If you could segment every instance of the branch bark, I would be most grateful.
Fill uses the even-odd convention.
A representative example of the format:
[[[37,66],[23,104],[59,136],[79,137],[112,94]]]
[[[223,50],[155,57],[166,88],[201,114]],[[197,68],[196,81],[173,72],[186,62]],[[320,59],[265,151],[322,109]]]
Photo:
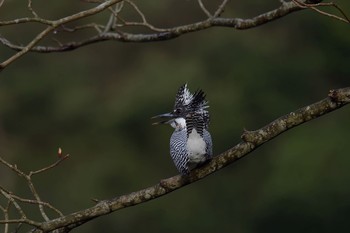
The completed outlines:
[[[204,178],[209,175],[237,161],[241,158],[247,155],[263,144],[271,140],[280,134],[292,128],[336,110],[350,103],[350,87],[341,89],[331,90],[327,98],[299,109],[283,116],[273,121],[267,125],[255,131],[244,131],[241,137],[243,140],[235,146],[215,157],[208,163],[202,167],[191,172],[189,176],[184,176],[178,175],[161,181],[153,186],[124,195],[107,200],[100,201],[93,207],[48,221],[40,223],[34,232],[48,232],[59,229],[60,232],[68,232],[72,229],[93,219],[121,209],[140,204],[157,198]]]

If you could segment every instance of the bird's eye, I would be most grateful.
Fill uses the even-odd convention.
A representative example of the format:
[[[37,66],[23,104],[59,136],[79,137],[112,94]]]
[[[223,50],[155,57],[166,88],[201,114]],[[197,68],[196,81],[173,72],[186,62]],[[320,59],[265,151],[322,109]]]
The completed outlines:
[[[178,108],[173,111],[178,114],[181,113],[181,108]]]

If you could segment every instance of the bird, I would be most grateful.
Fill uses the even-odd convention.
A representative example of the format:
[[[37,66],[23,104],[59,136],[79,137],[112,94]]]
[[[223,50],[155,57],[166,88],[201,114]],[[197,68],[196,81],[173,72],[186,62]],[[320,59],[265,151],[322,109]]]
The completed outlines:
[[[163,124],[168,124],[175,129],[170,138],[170,155],[178,171],[183,175],[189,175],[190,171],[200,166],[211,159],[213,155],[213,145],[211,135],[208,130],[210,119],[208,109],[208,101],[205,100],[206,94],[201,90],[197,90],[192,94],[189,90],[186,83],[179,88],[175,98],[175,102],[173,110],[171,112],[151,117],[154,119],[163,119],[152,124],[154,125]]]

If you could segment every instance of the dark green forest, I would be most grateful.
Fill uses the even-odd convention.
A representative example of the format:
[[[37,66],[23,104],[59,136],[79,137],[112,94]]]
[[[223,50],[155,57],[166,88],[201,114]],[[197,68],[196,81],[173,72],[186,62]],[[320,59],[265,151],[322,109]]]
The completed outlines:
[[[151,117],[172,110],[177,89],[186,82],[191,90],[203,89],[209,101],[211,118],[210,129],[214,146],[214,154],[218,154],[239,143],[244,129],[255,130],[283,115],[326,97],[329,90],[350,86],[350,25],[310,10],[302,10],[250,30],[236,30],[232,28],[215,27],[187,34],[171,40],[146,43],[127,43],[109,41],[92,44],[72,51],[57,53],[28,53],[0,73],[0,156],[26,171],[39,169],[57,160],[57,149],[60,147],[71,156],[57,167],[35,177],[34,182],[42,198],[67,214],[94,205],[93,199],[107,199],[147,187],[178,173],[169,155],[169,139],[173,129],[168,126],[152,126]],[[200,181],[149,202],[98,218],[78,228],[72,232],[166,232],[171,233],[186,232],[285,233],[292,232],[307,233],[346,232],[350,227],[350,155],[349,151],[350,107],[346,107],[295,128],[277,137],[241,160]],[[168,1],[154,2],[136,1],[155,25],[170,27],[197,21],[205,17],[194,1]],[[228,17],[250,18],[279,6],[280,1],[242,1],[232,0],[223,14]],[[81,1],[50,1],[50,6],[33,1],[41,16],[56,19],[90,7],[88,3]],[[23,180],[0,164],[0,184],[19,195],[29,198],[31,194]],[[36,24],[0,27],[0,34],[22,43],[28,43],[40,27]],[[10,19],[28,14],[22,1],[5,1],[0,10],[0,19]],[[4,60],[13,54],[12,50],[0,44],[0,58]],[[338,0],[337,4],[350,16],[350,1]],[[62,32],[61,39],[75,39],[71,34]],[[332,8],[321,8],[332,13],[338,13]],[[39,219],[39,211],[33,210],[33,215]],[[109,15],[101,16],[95,18],[107,20]],[[49,38],[42,43],[52,43]]]

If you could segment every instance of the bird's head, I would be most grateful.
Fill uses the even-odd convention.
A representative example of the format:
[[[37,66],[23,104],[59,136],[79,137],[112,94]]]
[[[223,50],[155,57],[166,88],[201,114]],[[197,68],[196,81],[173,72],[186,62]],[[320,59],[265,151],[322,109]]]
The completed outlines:
[[[153,123],[153,125],[164,124],[170,124],[172,127],[181,129],[186,127],[186,118],[195,113],[198,114],[205,114],[209,113],[204,109],[208,108],[207,103],[208,103],[205,99],[205,93],[201,90],[196,91],[193,95],[189,90],[186,83],[179,88],[179,89],[176,95],[173,111],[163,114],[152,117],[152,119],[161,119],[160,121]]]

